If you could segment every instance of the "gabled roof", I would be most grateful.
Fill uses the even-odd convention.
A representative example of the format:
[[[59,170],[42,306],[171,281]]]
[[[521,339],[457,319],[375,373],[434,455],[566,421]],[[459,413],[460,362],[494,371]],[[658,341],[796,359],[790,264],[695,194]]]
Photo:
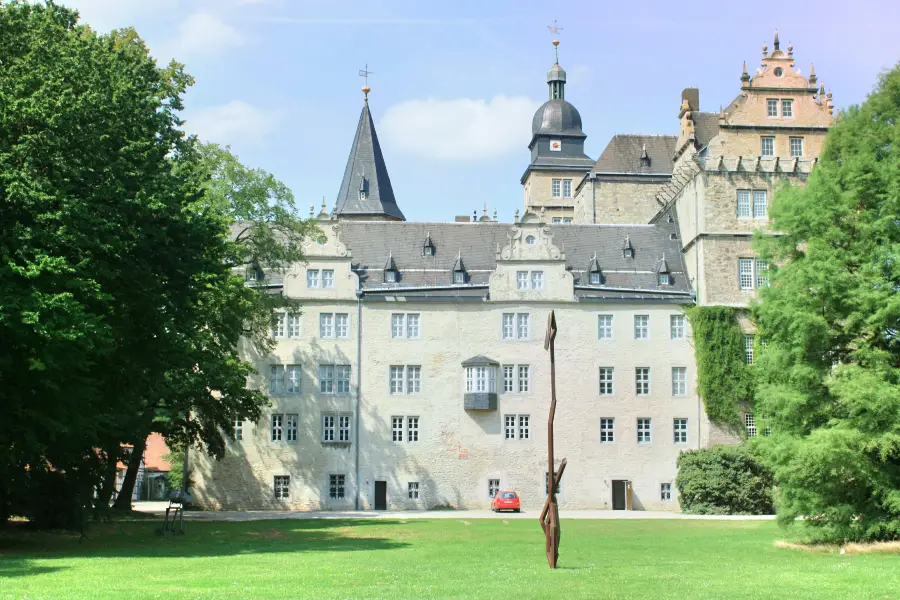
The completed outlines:
[[[709,143],[719,133],[719,113],[699,112],[693,112],[692,117],[695,127],[695,138],[699,149],[706,147]]]
[[[367,100],[363,107],[336,204],[335,213],[336,217],[375,217],[405,220],[404,215],[397,205],[368,104]]]
[[[625,174],[648,174],[671,175],[674,166],[673,157],[678,136],[617,134],[613,137],[593,167],[594,172],[600,174],[606,173]],[[650,160],[650,165],[642,164],[641,157],[645,151]]]

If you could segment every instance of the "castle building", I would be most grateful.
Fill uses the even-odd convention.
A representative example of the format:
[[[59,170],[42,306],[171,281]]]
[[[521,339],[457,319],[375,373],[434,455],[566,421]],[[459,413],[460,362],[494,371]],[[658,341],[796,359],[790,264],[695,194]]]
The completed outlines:
[[[740,96],[719,114],[700,113],[698,90],[684,91],[678,136],[616,135],[596,162],[584,155],[581,116],[564,98],[565,72],[556,62],[547,75],[551,98],[536,113],[532,124],[531,161],[523,177],[526,211],[509,224],[487,218],[457,223],[408,223],[395,199],[366,97],[334,211],[317,217],[322,234],[304,247],[308,262],[263,275],[268,288],[301,301],[303,311],[276,313],[271,332],[277,346],[270,356],[255,356],[249,344],[243,349],[260,371],[248,384],[268,391],[272,403],[258,422],[238,421],[226,458],[217,462],[201,454],[194,462],[194,496],[207,508],[313,510],[428,508],[445,506],[486,509],[498,489],[518,489],[525,509],[539,509],[547,494],[546,447],[550,381],[549,357],[542,344],[550,311],[557,318],[556,357],[557,386],[556,457],[569,460],[558,497],[562,508],[677,510],[676,463],[679,453],[731,439],[708,420],[697,392],[692,333],[683,309],[698,302],[743,305],[766,274],[748,246],[753,229],[763,225],[772,186],[782,179],[804,181],[831,120],[831,101],[795,70],[790,46],[786,55],[776,47],[752,79],[744,72]]]

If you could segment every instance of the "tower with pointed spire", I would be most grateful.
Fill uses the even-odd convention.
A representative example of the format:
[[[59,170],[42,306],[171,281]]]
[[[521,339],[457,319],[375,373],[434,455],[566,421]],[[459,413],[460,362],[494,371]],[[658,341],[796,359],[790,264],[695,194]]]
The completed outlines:
[[[595,162],[584,153],[584,143],[587,136],[583,133],[581,116],[576,108],[565,99],[566,72],[560,65],[558,59],[559,40],[553,40],[556,61],[547,73],[548,99],[535,113],[532,123],[532,138],[529,145],[531,160],[521,179],[524,190],[526,212],[537,214],[543,209],[546,217],[553,222],[571,222],[574,216],[574,194],[576,185]]]
[[[368,97],[371,89],[367,83],[363,86],[364,103],[334,210],[335,217],[342,220],[383,220],[404,221],[405,217],[397,204],[368,103]]]

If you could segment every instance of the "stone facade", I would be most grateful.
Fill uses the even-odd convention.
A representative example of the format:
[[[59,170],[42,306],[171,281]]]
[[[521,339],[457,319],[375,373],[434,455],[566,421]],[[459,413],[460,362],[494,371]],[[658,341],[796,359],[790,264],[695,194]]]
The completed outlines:
[[[599,178],[589,177],[580,188],[576,196],[574,210],[575,222],[586,223],[607,223],[624,224],[649,222],[660,209],[660,205],[655,199],[656,194],[670,179],[647,178],[637,181],[627,178],[616,180],[612,178]]]
[[[582,174],[568,170],[552,171],[530,171],[524,189],[524,204],[526,213],[543,214],[548,222],[552,222],[553,218],[574,220],[575,212],[575,202],[574,193]],[[559,196],[554,196],[554,181],[558,181],[559,191]],[[566,186],[570,192],[568,197],[564,196]]]

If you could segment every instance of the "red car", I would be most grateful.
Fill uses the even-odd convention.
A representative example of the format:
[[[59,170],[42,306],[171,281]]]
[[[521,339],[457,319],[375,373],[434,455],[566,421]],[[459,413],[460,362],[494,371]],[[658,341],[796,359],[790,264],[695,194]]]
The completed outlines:
[[[520,499],[515,491],[504,490],[506,491],[498,491],[492,501],[491,505],[491,509],[493,512],[497,512],[505,510],[510,510],[514,512],[520,512]]]

